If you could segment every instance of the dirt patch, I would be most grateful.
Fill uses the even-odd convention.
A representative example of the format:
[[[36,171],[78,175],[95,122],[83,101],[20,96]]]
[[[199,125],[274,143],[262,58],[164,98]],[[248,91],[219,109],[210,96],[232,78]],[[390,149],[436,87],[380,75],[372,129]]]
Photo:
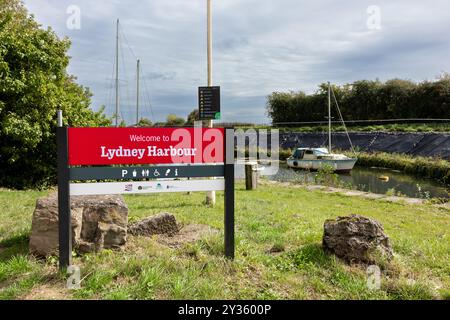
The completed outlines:
[[[187,243],[192,243],[197,241],[208,236],[218,234],[218,230],[207,225],[194,224],[190,224],[185,226],[181,226],[179,232],[173,235],[159,235],[155,236],[157,242],[163,245],[173,248],[178,248],[182,246]]]
[[[53,284],[45,284],[35,287],[29,292],[20,298],[20,300],[68,300],[72,298],[68,290],[64,287],[62,283],[55,283]]]

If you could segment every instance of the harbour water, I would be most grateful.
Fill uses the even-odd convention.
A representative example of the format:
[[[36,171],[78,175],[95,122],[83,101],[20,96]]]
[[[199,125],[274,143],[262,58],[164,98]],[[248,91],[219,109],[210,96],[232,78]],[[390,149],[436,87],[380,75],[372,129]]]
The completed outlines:
[[[336,178],[342,186],[372,193],[394,195],[400,195],[417,198],[443,198],[450,199],[450,187],[431,179],[427,179],[404,173],[399,171],[381,168],[371,168],[355,167],[350,174],[339,174]],[[265,178],[273,181],[303,183],[320,183],[320,179],[317,179],[317,172],[310,172],[292,169],[281,163],[277,174],[265,176]],[[244,178],[243,166],[237,166],[237,177]]]

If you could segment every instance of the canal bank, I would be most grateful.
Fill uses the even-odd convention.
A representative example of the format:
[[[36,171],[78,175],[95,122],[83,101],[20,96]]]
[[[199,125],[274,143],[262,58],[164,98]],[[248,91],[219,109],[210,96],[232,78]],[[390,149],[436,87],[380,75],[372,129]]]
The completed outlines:
[[[355,149],[361,152],[374,153],[380,152],[404,154],[413,156],[430,157],[445,159],[450,159],[450,133],[415,133],[385,132],[349,132],[348,134]],[[319,132],[314,133],[302,132],[291,132],[287,133],[280,133],[280,149],[291,149],[301,147],[307,147],[316,148],[328,145],[328,134]],[[342,132],[337,132],[332,134],[332,145],[333,149],[338,150],[351,151],[352,148],[346,133]]]
[[[384,168],[370,167],[355,167],[349,174],[333,174],[321,172],[313,172],[289,168],[284,162],[280,161],[276,171],[276,167],[266,167],[264,163],[260,163],[260,175],[262,180],[301,185],[321,185],[330,186],[330,185],[348,190],[354,190],[388,196],[395,196],[424,199],[426,200],[437,199],[444,202],[450,200],[450,190],[448,186],[433,179],[425,178],[410,174],[401,171]],[[245,179],[245,174],[244,165],[237,164],[235,173],[236,179]]]
[[[357,154],[358,160],[355,167],[369,168],[376,167],[397,170],[409,175],[419,178],[432,179],[448,188],[450,184],[450,133],[405,133],[393,132],[389,133],[383,132],[350,132],[349,135]],[[302,147],[320,148],[328,145],[328,137],[327,133],[285,132],[279,135],[279,160],[284,161],[290,156],[295,148]],[[332,144],[333,150],[344,153],[350,156],[354,156],[348,138],[345,133],[333,133]],[[250,145],[256,145],[256,135],[247,135]],[[267,148],[271,150],[270,139],[267,140]]]
[[[429,199],[406,197],[402,196],[390,195],[386,195],[356,190],[352,190],[343,188],[334,187],[319,185],[301,185],[290,182],[282,182],[264,179],[261,182],[262,185],[273,186],[278,186],[296,188],[301,188],[305,189],[309,191],[318,191],[331,194],[339,194],[345,196],[352,197],[356,197],[373,200],[378,200],[393,203],[412,205],[421,205],[430,203]],[[434,204],[438,207],[445,209],[450,210],[450,202],[442,203],[438,203]]]

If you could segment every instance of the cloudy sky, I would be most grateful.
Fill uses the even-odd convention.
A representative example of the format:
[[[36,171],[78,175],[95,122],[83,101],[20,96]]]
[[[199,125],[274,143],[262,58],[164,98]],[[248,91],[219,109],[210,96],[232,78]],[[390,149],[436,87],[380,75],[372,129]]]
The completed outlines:
[[[450,71],[450,2],[446,0],[425,1],[421,0],[313,0],[213,0],[214,57],[213,83],[222,87],[222,108],[223,120],[268,123],[265,111],[266,96],[275,91],[301,90],[312,93],[321,82],[329,81],[340,84],[361,79],[388,79],[396,77],[418,81],[431,80],[444,71]],[[156,121],[163,120],[170,112],[184,117],[197,106],[197,86],[206,85],[206,0],[24,0],[28,9],[44,27],[51,26],[59,36],[68,36],[72,40],[70,72],[78,77],[78,83],[91,88],[94,94],[93,109],[105,104],[108,115],[114,112],[114,88],[115,22],[120,17],[121,29],[120,79],[121,114],[130,125],[135,117],[136,57],[141,59],[141,93],[142,115]],[[78,30],[73,14],[73,5],[80,10],[81,25]]]

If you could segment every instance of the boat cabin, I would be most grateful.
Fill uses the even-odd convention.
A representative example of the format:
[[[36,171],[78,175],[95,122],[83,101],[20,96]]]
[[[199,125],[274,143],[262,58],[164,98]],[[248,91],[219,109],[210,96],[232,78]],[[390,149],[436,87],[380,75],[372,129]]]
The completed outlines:
[[[292,156],[293,159],[300,160],[311,160],[322,159],[325,155],[325,157],[330,155],[327,149],[325,148],[297,148],[294,152]]]

